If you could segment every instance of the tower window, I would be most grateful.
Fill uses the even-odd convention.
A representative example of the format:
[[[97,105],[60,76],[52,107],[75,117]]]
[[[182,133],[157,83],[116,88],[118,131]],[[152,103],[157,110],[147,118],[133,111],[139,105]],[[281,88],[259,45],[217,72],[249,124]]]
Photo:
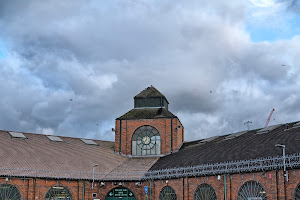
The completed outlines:
[[[135,130],[133,134],[132,139],[132,155],[142,156],[153,155],[160,155],[161,153],[161,141],[159,132],[154,127],[150,126],[142,126]]]

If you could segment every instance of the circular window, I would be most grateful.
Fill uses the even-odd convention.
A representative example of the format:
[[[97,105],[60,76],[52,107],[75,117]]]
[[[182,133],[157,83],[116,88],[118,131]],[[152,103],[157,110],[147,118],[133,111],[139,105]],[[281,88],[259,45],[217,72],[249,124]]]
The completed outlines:
[[[217,199],[216,196],[214,189],[209,185],[207,184],[202,184],[199,186],[198,187],[195,192],[194,199],[195,200],[215,200]]]
[[[45,199],[46,200],[72,200],[71,194],[70,194],[69,190],[62,186],[53,186],[47,193]]]
[[[162,152],[160,150],[161,148],[160,135],[158,131],[154,127],[150,126],[142,126],[135,130],[132,137],[132,155],[138,155],[142,156],[147,155],[158,155]]]
[[[0,185],[0,199],[9,200],[20,200],[21,198],[21,196],[18,190],[15,186],[8,184],[4,184]]]
[[[161,191],[159,196],[159,200],[177,200],[177,197],[175,192],[173,188],[169,186],[164,186],[166,187],[163,187]]]
[[[238,200],[266,200],[267,198],[266,193],[262,186],[257,182],[253,181],[249,181],[242,185],[238,194]]]

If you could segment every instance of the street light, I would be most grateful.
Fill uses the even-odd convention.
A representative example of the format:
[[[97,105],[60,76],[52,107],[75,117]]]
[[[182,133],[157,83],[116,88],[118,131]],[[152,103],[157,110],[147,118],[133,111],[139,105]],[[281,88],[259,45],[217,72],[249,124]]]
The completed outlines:
[[[93,190],[94,180],[94,168],[98,166],[98,164],[94,164],[92,170],[93,168],[93,175],[92,188]]]
[[[286,172],[285,157],[285,150],[286,146],[282,144],[277,144],[274,146],[279,147],[283,149],[283,165],[286,178],[287,183],[288,181],[288,173]]]

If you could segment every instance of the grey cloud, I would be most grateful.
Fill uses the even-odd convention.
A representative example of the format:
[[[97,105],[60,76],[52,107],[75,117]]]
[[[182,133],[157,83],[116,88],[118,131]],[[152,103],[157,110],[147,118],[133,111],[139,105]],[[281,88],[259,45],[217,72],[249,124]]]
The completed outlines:
[[[0,78],[0,92],[6,98],[1,98],[0,103],[0,128],[14,130],[113,140],[114,136],[110,129],[114,126],[114,119],[122,115],[133,107],[133,97],[147,86],[153,85],[166,95],[170,103],[170,110],[179,117],[186,128],[187,140],[239,131],[246,128],[243,124],[246,120],[253,120],[253,127],[262,127],[269,112],[275,106],[279,117],[276,122],[295,121],[298,115],[288,116],[298,105],[298,97],[291,94],[299,92],[299,77],[295,71],[298,67],[299,59],[296,55],[299,50],[300,39],[296,37],[292,40],[266,44],[262,43],[256,44],[252,43],[243,27],[246,6],[240,1],[225,2],[216,0],[203,2],[195,1],[167,1],[158,3],[149,1],[111,1],[106,3],[93,1],[60,1],[42,2],[31,0],[26,3],[17,3],[13,1],[1,1],[0,10],[0,19],[1,37],[9,41],[9,56],[0,59],[0,73],[5,75]],[[287,49],[294,49],[291,54]],[[286,63],[286,67],[281,66]]]

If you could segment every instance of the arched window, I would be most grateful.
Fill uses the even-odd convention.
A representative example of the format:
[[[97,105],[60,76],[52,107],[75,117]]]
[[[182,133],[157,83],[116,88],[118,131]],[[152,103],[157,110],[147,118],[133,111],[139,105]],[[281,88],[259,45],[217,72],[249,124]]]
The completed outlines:
[[[132,155],[144,156],[147,155],[160,155],[161,153],[161,144],[160,135],[158,131],[154,127],[150,126],[142,126],[135,130],[133,134],[132,139]]]
[[[20,200],[21,198],[21,196],[18,190],[15,186],[8,184],[4,184],[0,185],[0,199],[7,200],[5,199],[10,200]]]
[[[267,198],[266,193],[262,186],[257,182],[253,181],[249,181],[247,182],[241,186],[241,187],[238,194],[238,200],[266,200]]]
[[[295,191],[295,200],[300,200],[300,185],[299,183]]]
[[[166,187],[163,187],[161,191],[160,190],[159,200],[177,200],[177,197],[175,192],[173,188],[169,186],[164,186]]]
[[[53,186],[47,193],[45,197],[45,200],[72,200],[71,194],[68,189],[62,186]]]
[[[214,189],[209,185],[204,183],[199,186],[198,187],[195,192],[194,199],[195,200],[215,200],[217,199]]]

